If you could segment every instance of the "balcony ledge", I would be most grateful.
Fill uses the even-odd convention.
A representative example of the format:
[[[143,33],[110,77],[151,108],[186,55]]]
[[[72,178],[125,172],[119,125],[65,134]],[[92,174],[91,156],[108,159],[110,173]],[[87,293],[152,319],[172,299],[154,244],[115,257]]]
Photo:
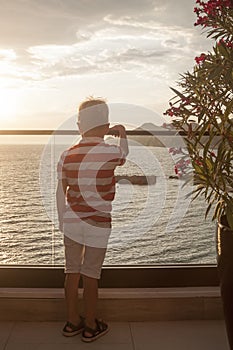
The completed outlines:
[[[219,287],[182,287],[178,288],[99,288],[99,299],[140,299],[173,298],[193,298],[197,297],[216,298],[220,297],[220,291]],[[0,298],[17,298],[19,299],[24,298],[33,299],[31,298],[42,299],[44,298],[49,299],[64,299],[64,292],[63,288],[0,288]],[[83,290],[80,288],[79,293],[80,297],[81,297]]]
[[[190,320],[216,320],[223,319],[222,305],[220,295],[219,287],[183,287],[181,288],[108,288],[99,290],[98,312],[99,316],[110,321],[144,322]],[[62,288],[0,288],[0,321],[63,321],[66,319],[65,312],[65,307],[64,292]],[[84,307],[82,297],[82,289],[80,289],[80,300],[79,305],[81,314]]]

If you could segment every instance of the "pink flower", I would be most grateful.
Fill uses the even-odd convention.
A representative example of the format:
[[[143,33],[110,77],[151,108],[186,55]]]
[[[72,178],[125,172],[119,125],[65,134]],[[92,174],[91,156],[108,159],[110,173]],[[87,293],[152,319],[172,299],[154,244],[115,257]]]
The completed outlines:
[[[203,162],[198,159],[196,159],[195,162],[197,165],[202,166],[203,164]]]
[[[188,159],[185,160],[184,158],[180,159],[175,165],[174,170],[177,175],[181,177],[183,175],[189,172],[190,170],[190,160]]]
[[[171,153],[173,155],[181,154],[182,152],[181,148],[178,148],[172,147],[170,148],[169,149],[169,153]]]
[[[169,109],[165,111],[164,114],[165,115],[173,116],[174,114],[172,110],[173,109]]]
[[[219,40],[217,44],[218,44],[218,46],[222,44],[223,45],[224,45],[229,48],[232,49],[233,47],[233,42],[228,40],[225,41],[223,38]]]
[[[197,64],[201,64],[199,63],[204,62],[207,57],[208,56],[204,53],[202,53],[199,57],[195,57],[195,60]]]
[[[206,2],[198,0],[195,2],[200,6],[194,8],[194,12],[196,13],[198,18],[196,22],[194,24],[195,26],[200,25],[205,27],[210,26],[214,27],[213,28],[217,27],[217,26],[215,19],[223,14],[225,9],[228,8],[233,8],[233,4],[232,0],[210,0]]]
[[[226,43],[227,47],[232,49],[233,47],[233,42],[228,42]]]
[[[216,154],[214,152],[210,152],[210,155],[215,158],[216,158]]]
[[[198,14],[196,15],[198,16],[201,10],[200,9],[200,8],[195,7],[194,9],[194,13]]]
[[[207,26],[208,18],[207,16],[201,17],[200,15],[197,20],[194,24],[194,26],[201,25],[205,26],[203,27]]]

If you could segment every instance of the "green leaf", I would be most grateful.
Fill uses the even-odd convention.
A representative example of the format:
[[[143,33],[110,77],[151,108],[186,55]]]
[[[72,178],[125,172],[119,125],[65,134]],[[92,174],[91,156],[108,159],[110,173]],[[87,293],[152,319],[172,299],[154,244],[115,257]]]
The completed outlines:
[[[205,214],[205,219],[206,219],[212,206],[212,203],[210,203],[207,208]]]
[[[233,110],[233,98],[226,108],[225,112],[224,113],[224,117],[227,118]]]
[[[207,158],[205,159],[208,170],[210,170],[210,172],[213,168],[213,164],[209,158]]]
[[[193,165],[194,169],[197,174],[203,174],[203,168],[198,165],[199,164],[194,163]]]
[[[220,74],[221,75],[223,68],[222,66],[219,66],[216,68],[210,73],[208,78],[210,79],[208,80],[212,80],[219,79]]]
[[[186,99],[186,96],[184,95],[180,92],[174,88],[170,87],[171,90],[182,99]]]
[[[226,75],[226,79],[228,83],[232,83],[233,80],[232,75],[232,70],[228,70],[227,74]]]
[[[213,215],[213,219],[217,219],[220,218],[223,208],[223,201],[221,200],[219,201],[218,201],[215,207],[214,213]]]
[[[193,195],[195,192],[195,196],[193,198],[194,201],[199,195],[203,194],[203,192],[204,188],[202,188],[197,191],[193,191]]]
[[[218,52],[223,56],[226,58],[230,57],[229,56],[229,54],[225,46],[221,44],[219,45],[218,46]]]
[[[203,154],[203,158],[205,158],[206,159],[208,151],[209,151],[209,148],[212,140],[210,137],[204,147]],[[206,131],[204,130],[203,130],[204,132]]]
[[[227,206],[226,211],[227,220],[229,225],[232,230],[233,230],[233,212],[231,207],[229,206]]]

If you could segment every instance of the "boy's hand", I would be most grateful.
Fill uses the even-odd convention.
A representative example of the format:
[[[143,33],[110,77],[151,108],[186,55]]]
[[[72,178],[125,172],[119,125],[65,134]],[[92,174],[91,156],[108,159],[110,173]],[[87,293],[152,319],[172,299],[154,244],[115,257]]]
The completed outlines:
[[[125,137],[126,133],[125,128],[124,126],[119,124],[120,125],[116,125],[110,128],[109,129],[109,134],[111,134],[115,136]]]
[[[109,133],[120,138],[120,148],[121,148],[123,152],[125,157],[127,156],[129,152],[128,145],[127,137],[125,127],[122,125],[115,125],[109,129]]]

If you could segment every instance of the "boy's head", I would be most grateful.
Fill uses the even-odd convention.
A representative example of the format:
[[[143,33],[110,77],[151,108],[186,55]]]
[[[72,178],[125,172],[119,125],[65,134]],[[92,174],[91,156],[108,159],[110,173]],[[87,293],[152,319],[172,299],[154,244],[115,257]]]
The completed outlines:
[[[78,123],[79,129],[81,134],[85,136],[96,136],[103,137],[108,132],[109,128],[109,118],[108,120],[109,111],[108,107],[104,99],[90,97],[81,103],[78,110]]]

